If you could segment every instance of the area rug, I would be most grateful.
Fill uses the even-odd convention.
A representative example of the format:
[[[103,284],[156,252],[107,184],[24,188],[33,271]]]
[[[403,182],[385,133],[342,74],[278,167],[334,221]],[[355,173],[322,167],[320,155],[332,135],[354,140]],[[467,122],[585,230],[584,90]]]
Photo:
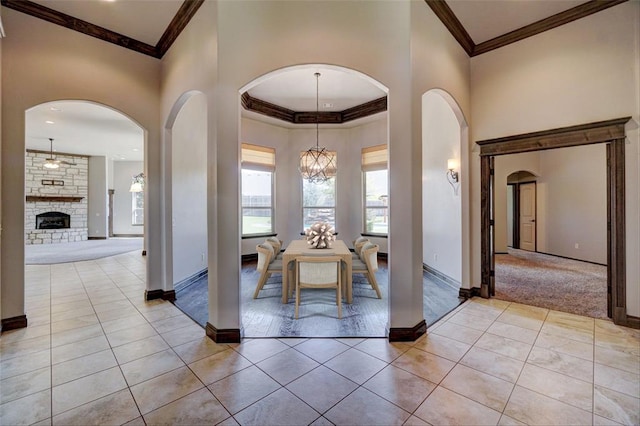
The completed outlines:
[[[607,267],[601,265],[516,249],[509,249],[507,254],[497,254],[495,261],[495,280],[496,298],[595,318],[607,318]]]
[[[31,265],[36,264],[52,264],[73,262],[97,259],[133,251],[138,249],[142,254],[143,244],[143,238],[140,237],[136,238],[111,238],[104,240],[91,240],[75,242],[50,244],[25,245],[25,264]]]

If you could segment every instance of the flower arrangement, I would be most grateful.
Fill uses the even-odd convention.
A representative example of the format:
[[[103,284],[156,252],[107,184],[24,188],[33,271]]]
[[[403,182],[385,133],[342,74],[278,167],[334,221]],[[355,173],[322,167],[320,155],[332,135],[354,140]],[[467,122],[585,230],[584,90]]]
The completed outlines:
[[[309,228],[305,230],[305,234],[308,244],[313,248],[320,249],[327,248],[331,248],[331,243],[335,240],[334,229],[329,223],[325,222],[316,222]]]

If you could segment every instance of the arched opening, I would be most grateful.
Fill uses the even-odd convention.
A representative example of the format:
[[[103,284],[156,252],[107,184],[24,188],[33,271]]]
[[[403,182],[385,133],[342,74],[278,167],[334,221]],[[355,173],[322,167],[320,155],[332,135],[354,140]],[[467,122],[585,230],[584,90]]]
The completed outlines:
[[[124,114],[102,104],[79,100],[59,100],[34,106],[25,112],[25,190],[26,194],[25,215],[25,264],[50,264],[93,259],[136,250],[143,252],[146,221],[145,199],[143,190],[145,130]],[[62,217],[69,214],[69,221],[56,221],[55,217],[45,227],[37,218],[44,213],[50,216],[55,213]],[[136,193],[130,191],[134,176],[138,176],[142,185]]]
[[[387,89],[382,84],[355,70],[324,64],[310,64],[283,68],[257,78],[240,89],[239,94],[245,107],[241,110],[239,152],[243,143],[273,151],[276,158],[272,170],[272,185],[266,185],[266,194],[258,194],[263,201],[270,200],[261,214],[272,211],[271,224],[261,219],[249,201],[257,199],[248,189],[255,189],[248,178],[251,167],[243,167],[239,174],[242,224],[240,239],[241,253],[243,257],[240,290],[241,320],[245,337],[316,336],[348,337],[353,336],[386,336],[389,319],[388,274],[385,261],[388,250],[388,174],[384,173],[384,183],[379,183],[374,203],[368,206],[364,191],[368,181],[367,172],[362,163],[363,150],[376,146],[383,152],[385,172],[387,168],[388,119],[386,109]],[[333,225],[338,233],[337,239],[353,250],[353,240],[363,234],[379,249],[379,269],[376,275],[383,296],[379,300],[370,283],[362,276],[349,274],[353,290],[352,303],[343,312],[342,320],[338,320],[330,301],[302,300],[300,320],[293,320],[294,303],[283,290],[283,276],[288,283],[294,280],[286,277],[287,268],[283,266],[284,274],[272,274],[253,299],[261,275],[257,270],[257,246],[271,235],[282,241],[283,251],[293,242],[301,239],[301,234],[313,221],[313,217],[324,218]],[[317,144],[334,152],[337,156],[337,174],[333,181],[315,187],[303,181],[298,168],[300,153]],[[299,122],[291,122],[248,109],[247,104],[256,98],[303,116]],[[343,117],[366,104],[376,100],[384,103],[384,108],[372,114],[363,114],[357,119],[331,123],[321,120],[316,134],[316,104],[321,117]],[[266,232],[246,232],[255,221],[263,223]],[[316,72],[321,73],[316,94]],[[374,185],[369,179],[369,190]]]
[[[428,324],[432,323],[458,305],[460,290],[463,283],[468,283],[469,271],[468,238],[463,238],[469,231],[464,214],[468,189],[468,176],[465,176],[467,159],[468,127],[459,107],[451,95],[440,89],[433,89],[422,96],[422,226],[423,264],[425,271],[424,312]]]

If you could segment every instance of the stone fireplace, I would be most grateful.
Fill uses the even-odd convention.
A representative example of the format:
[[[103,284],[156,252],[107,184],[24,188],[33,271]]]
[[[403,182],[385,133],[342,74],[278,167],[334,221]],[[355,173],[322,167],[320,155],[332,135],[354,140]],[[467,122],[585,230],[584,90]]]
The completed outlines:
[[[76,165],[61,163],[59,169],[47,169],[43,167],[45,159],[50,156],[49,153],[28,150],[25,157],[26,167],[25,181],[26,185],[25,224],[25,244],[46,244],[82,241],[88,239],[88,157],[56,153],[56,158],[65,160]]]

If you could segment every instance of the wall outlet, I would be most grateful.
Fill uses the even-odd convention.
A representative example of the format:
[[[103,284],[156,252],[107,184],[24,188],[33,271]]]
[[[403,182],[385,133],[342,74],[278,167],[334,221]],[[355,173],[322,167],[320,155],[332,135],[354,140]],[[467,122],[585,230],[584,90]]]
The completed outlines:
[[[579,249],[579,243],[575,243],[575,249]]]

